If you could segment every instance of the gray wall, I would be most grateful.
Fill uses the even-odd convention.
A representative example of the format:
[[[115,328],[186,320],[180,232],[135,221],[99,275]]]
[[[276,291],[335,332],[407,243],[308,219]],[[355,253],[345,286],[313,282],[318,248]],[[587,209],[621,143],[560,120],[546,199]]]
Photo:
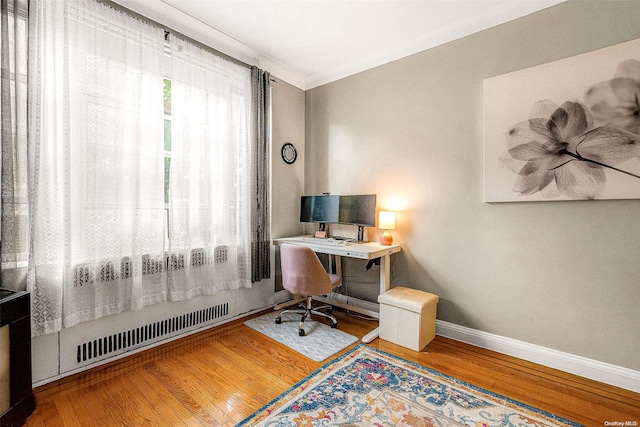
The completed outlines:
[[[404,247],[395,265],[393,286],[404,285],[439,294],[438,318],[449,322],[637,370],[640,370],[640,222],[640,200],[549,202],[487,204],[482,202],[483,160],[482,109],[483,79],[571,56],[640,37],[640,2],[578,2],[565,3],[456,41],[306,92],[306,120],[305,193],[378,193],[378,208],[399,209],[394,237]],[[370,238],[377,238],[379,230],[370,229]]]
[[[303,193],[304,187],[305,129],[305,92],[274,76],[276,82],[272,82],[272,143],[271,184],[272,188],[271,219],[271,238],[295,236],[303,234],[303,227],[299,220],[299,209],[300,197]],[[292,164],[288,164],[283,161],[281,155],[282,144],[289,142],[296,146],[297,160]],[[275,291],[283,290],[281,276],[279,253],[276,247],[273,274]]]
[[[299,201],[304,189],[305,123],[305,92],[275,77],[276,82],[272,82],[272,165],[272,193],[271,232],[272,238],[293,236],[302,234],[302,224],[298,221]],[[298,158],[291,166],[281,159],[281,151],[282,145],[287,142],[291,143],[296,147]]]

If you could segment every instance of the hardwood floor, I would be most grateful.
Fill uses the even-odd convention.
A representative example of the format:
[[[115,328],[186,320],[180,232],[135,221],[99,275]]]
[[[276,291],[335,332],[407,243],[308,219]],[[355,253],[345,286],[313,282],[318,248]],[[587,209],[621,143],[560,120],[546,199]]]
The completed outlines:
[[[25,426],[233,426],[267,403],[323,364],[315,362],[243,325],[244,318],[147,351],[93,370],[35,389],[37,407]],[[500,394],[587,426],[604,426],[606,422],[640,422],[640,394],[613,387],[441,337],[437,337],[420,353],[377,339],[372,342],[372,346]],[[360,338],[375,327],[376,323],[336,312],[340,329]]]

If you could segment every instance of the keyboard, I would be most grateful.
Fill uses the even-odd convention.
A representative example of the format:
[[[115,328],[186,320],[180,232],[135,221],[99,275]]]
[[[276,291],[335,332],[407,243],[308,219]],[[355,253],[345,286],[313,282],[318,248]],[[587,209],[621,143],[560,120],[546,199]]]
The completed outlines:
[[[352,243],[345,240],[339,240],[328,238],[305,237],[305,238],[301,239],[308,243],[329,246],[348,246]]]

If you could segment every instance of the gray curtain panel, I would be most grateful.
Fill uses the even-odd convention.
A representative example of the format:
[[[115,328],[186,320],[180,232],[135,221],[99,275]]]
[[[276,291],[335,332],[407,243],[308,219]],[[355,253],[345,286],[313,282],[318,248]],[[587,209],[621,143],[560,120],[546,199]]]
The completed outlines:
[[[28,38],[28,0],[1,0],[1,118],[1,219],[0,242],[1,266],[0,287],[16,290],[25,290],[29,247],[27,189],[27,60]]]
[[[252,284],[270,277],[270,233],[269,210],[269,160],[268,156],[270,143],[269,125],[270,121],[270,73],[253,66],[251,70],[252,84],[253,142],[255,146],[253,151],[252,178],[253,187],[252,196],[253,207],[252,212]]]

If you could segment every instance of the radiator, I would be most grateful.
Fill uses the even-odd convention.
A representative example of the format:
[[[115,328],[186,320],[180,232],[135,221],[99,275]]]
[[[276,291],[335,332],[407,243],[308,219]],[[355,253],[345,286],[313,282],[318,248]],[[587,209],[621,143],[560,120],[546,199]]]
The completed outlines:
[[[229,315],[229,303],[224,303],[215,306],[151,323],[135,328],[90,340],[77,345],[76,363],[80,364],[97,358],[97,360],[127,351],[127,349],[140,347],[148,343],[156,342],[202,325],[209,324],[214,320],[224,318]]]
[[[219,323],[236,315],[234,291],[222,291],[215,295],[198,297],[187,301],[161,303],[146,307],[140,311],[123,313],[80,324],[60,332],[60,374],[76,371],[97,363],[103,363],[125,353],[188,334],[189,332]],[[186,261],[184,254],[165,254],[164,259],[143,254],[140,271],[136,271],[129,257],[123,257],[119,262],[111,260],[94,265],[85,264],[77,265],[73,271],[73,286],[100,285],[118,279],[126,279],[140,275],[155,274],[163,271],[184,269],[187,261],[192,268],[214,264],[222,264],[228,262],[229,252],[228,246],[220,246],[211,251],[200,248],[191,250]]]

